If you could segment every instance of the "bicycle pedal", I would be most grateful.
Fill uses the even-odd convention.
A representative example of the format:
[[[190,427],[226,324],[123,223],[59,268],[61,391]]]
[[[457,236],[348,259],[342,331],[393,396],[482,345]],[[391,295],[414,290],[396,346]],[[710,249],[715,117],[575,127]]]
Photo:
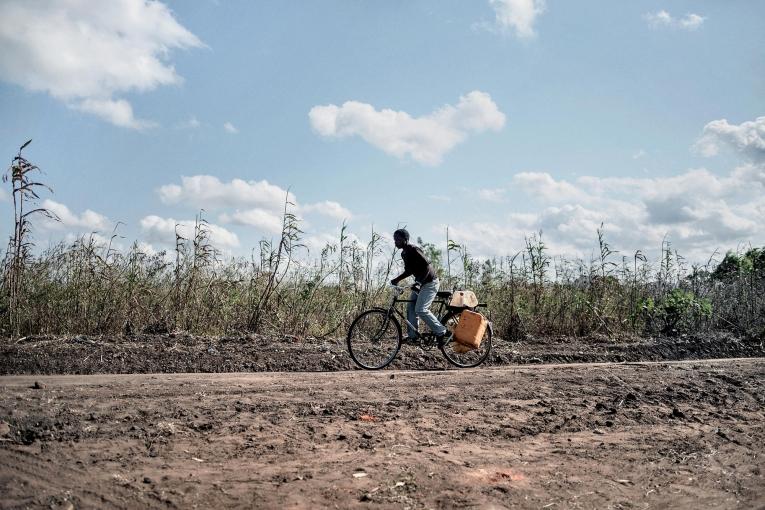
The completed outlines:
[[[421,339],[420,347],[424,350],[428,351],[433,349],[437,347],[437,340],[433,337],[429,337],[425,338]]]

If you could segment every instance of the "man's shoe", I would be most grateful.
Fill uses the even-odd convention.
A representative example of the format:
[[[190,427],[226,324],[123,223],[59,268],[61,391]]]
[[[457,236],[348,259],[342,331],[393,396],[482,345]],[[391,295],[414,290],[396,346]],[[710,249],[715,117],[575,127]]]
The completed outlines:
[[[445,345],[452,340],[453,336],[453,332],[448,330],[447,331],[442,334],[443,335],[438,335],[435,337],[439,348]]]
[[[420,338],[419,336],[413,337],[412,337],[407,336],[402,339],[402,344],[411,345],[419,345]]]

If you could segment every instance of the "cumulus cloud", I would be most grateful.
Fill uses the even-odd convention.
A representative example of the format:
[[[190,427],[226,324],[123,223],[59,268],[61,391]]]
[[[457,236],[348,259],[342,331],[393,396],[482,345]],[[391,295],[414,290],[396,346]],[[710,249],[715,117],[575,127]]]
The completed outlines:
[[[704,128],[702,136],[694,146],[697,151],[707,157],[717,155],[721,146],[727,146],[739,151],[754,161],[765,163],[765,116],[761,116],[752,121],[747,121],[737,125],[731,124],[725,119],[715,120],[708,123]]]
[[[70,232],[65,235],[63,241],[70,245],[77,243],[87,244],[91,244],[100,249],[105,249],[110,248],[114,250],[121,251],[124,249],[124,245],[111,236],[107,237],[94,232],[84,233],[81,232],[77,233]]]
[[[519,250],[523,245],[525,235],[534,231],[532,226],[525,227],[512,222],[508,217],[506,221],[498,222],[485,221],[463,222],[448,225],[451,240],[466,244],[471,254],[475,256],[486,257],[511,255]],[[447,227],[446,223],[435,227],[433,231],[433,236],[442,236]]]
[[[265,180],[257,181],[253,180],[247,181],[236,178],[228,182],[222,182],[219,178],[209,175],[181,176],[181,184],[170,184],[162,186],[157,190],[162,203],[171,204],[182,203],[191,205],[197,208],[214,209],[232,207],[247,207],[264,209],[270,211],[279,211],[283,210],[286,198],[293,203],[297,203],[294,195],[286,190]]]
[[[681,253],[692,260],[703,261],[719,248],[729,249],[744,241],[760,244],[765,243],[765,227],[760,219],[765,209],[765,173],[760,165],[746,164],[723,176],[716,175],[704,169],[692,169],[675,176],[647,178],[598,177],[586,176],[570,181],[555,178],[544,172],[528,172],[516,174],[512,181],[537,203],[538,209],[533,213],[509,214],[500,222],[465,222],[450,226],[450,235],[459,242],[466,242],[475,253],[487,256],[511,254],[523,248],[525,236],[541,230],[547,246],[553,254],[588,257],[596,241],[596,229],[603,223],[607,239],[613,247],[628,255],[638,249],[645,251],[658,248],[666,235]]]
[[[660,10],[655,13],[648,13],[643,16],[651,28],[674,28],[692,31],[701,27],[706,18],[700,15],[694,13],[690,13],[681,18],[674,17],[668,12],[664,10]]]
[[[339,234],[325,232],[308,235],[303,241],[303,243],[310,254],[316,255],[317,254],[328,245],[336,245],[339,238]]]
[[[648,13],[644,15],[644,19],[653,27],[664,26],[669,26],[673,23],[674,19],[667,11],[661,10],[655,13]]]
[[[698,28],[702,25],[706,18],[701,16],[697,14],[689,14],[679,20],[679,24],[681,28],[689,30],[694,30]]]
[[[521,172],[513,176],[513,182],[525,190],[532,196],[550,202],[560,202],[581,200],[587,197],[581,190],[575,186],[565,181],[556,181],[549,173],[541,172]]]
[[[194,235],[195,224],[194,220],[176,220],[172,218],[165,218],[155,215],[149,215],[140,220],[140,225],[143,233],[148,241],[168,245],[174,245],[175,241],[176,225],[180,235],[186,239],[193,239]],[[240,243],[236,234],[218,225],[212,224],[208,224],[210,242],[217,247],[225,249],[230,249],[238,247]]]
[[[323,201],[318,203],[307,204],[300,207],[299,210],[304,213],[315,213],[335,219],[340,220],[347,220],[352,218],[352,212],[335,201]]]
[[[505,199],[505,195],[507,190],[503,188],[496,188],[494,189],[480,189],[477,191],[477,195],[480,200],[488,202],[501,202]]]
[[[281,231],[285,200],[289,201],[288,210],[294,214],[301,215],[319,215],[338,220],[344,220],[353,218],[352,212],[337,202],[329,200],[301,205],[294,194],[265,180],[257,181],[253,180],[247,181],[236,178],[226,182],[222,181],[217,177],[209,175],[181,176],[181,184],[169,184],[161,186],[157,191],[161,201],[166,204],[188,204],[197,209],[221,210],[218,219],[221,223],[252,227],[268,233],[277,233]]]
[[[117,126],[140,130],[156,126],[156,124],[150,121],[136,119],[133,113],[131,104],[125,100],[95,99],[90,98],[82,101],[73,105],[73,108],[89,113],[93,114]]]
[[[334,232],[322,232],[309,234],[302,241],[309,253],[314,256],[318,255],[326,246],[338,246],[341,234],[338,230]],[[367,243],[353,232],[346,231],[344,234],[346,238],[344,242],[347,246],[356,243],[360,246],[365,246]],[[384,235],[380,235],[384,242],[392,245],[392,241]]]
[[[88,209],[78,215],[70,210],[66,205],[46,198],[41,204],[41,207],[48,210],[56,215],[60,221],[55,221],[46,219],[43,224],[47,229],[63,229],[81,231],[102,231],[111,228],[111,223],[107,217]]]
[[[399,158],[411,157],[416,162],[427,165],[436,165],[440,163],[444,155],[464,140],[471,133],[478,133],[488,130],[498,131],[504,126],[505,116],[486,92],[473,91],[461,97],[456,106],[446,105],[425,116],[413,117],[407,112],[388,109],[377,110],[372,105],[355,101],[348,101],[339,106],[332,104],[313,107],[309,113],[310,125],[319,135],[330,138],[343,138],[358,136],[383,151]]]
[[[143,241],[139,241],[136,245],[137,249],[142,253],[149,256],[154,256],[160,252],[150,243]]]
[[[765,164],[748,164],[739,167],[734,170],[733,176],[736,181],[744,183],[748,183],[755,187],[755,189],[759,186],[765,188]]]
[[[114,96],[131,92],[146,92],[161,86],[178,84],[183,80],[167,61],[170,50],[204,46],[197,37],[177,22],[169,8],[160,1],[132,0],[113,0],[96,4],[85,0],[6,0],[0,3],[0,47],[0,75],[3,80],[19,85],[28,90],[45,92],[74,108],[100,117],[118,126],[135,129],[151,127],[154,123],[135,118],[131,105],[125,100]]]
[[[237,134],[240,132],[239,131],[232,123],[227,121],[228,122],[225,122],[223,126],[226,132],[230,134]]]
[[[535,36],[534,24],[537,18],[546,11],[546,6],[545,0],[490,0],[490,4],[493,8],[495,12],[496,24],[500,29],[513,31],[520,38],[530,38]]]
[[[192,115],[186,121],[180,122],[175,126],[179,129],[197,129],[201,127],[201,123],[196,117]]]
[[[282,229],[282,217],[273,212],[257,208],[229,213],[224,213],[220,215],[219,220],[223,223],[232,223],[238,225],[250,226],[269,233],[279,233]]]
[[[238,210],[232,213],[222,213],[219,217],[221,223],[232,223],[236,225],[244,225],[257,228],[262,231],[275,234],[281,232],[282,228],[282,211],[267,210],[256,207],[252,209]],[[336,220],[350,220],[354,215],[347,209],[338,203],[326,199],[324,202],[318,202],[314,204],[296,205],[290,209],[293,213],[299,216],[305,214],[316,214]]]

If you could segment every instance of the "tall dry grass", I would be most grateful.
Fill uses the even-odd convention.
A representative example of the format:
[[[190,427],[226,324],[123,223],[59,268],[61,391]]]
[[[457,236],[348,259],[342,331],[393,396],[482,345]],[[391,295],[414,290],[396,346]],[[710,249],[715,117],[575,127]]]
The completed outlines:
[[[321,337],[343,337],[351,319],[362,309],[385,302],[387,281],[401,269],[395,250],[374,231],[366,243],[350,240],[346,227],[317,254],[306,251],[299,222],[286,200],[281,232],[275,241],[261,241],[251,257],[224,259],[211,243],[208,224],[201,214],[197,217],[193,238],[187,240],[177,233],[174,251],[151,254],[143,252],[137,244],[120,251],[89,236],[34,254],[30,234],[34,215],[52,215],[33,206],[39,184],[28,177],[36,168],[18,154],[9,172],[14,198],[14,231],[4,258],[0,299],[0,333],[5,335],[154,333],[181,330],[202,334],[253,332]],[[445,250],[418,240],[441,276],[442,289],[472,289],[487,303],[499,337],[518,340],[528,335],[602,335],[702,333],[710,329],[726,329],[745,336],[765,337],[765,250],[753,249],[741,254],[729,254],[719,263],[712,258],[704,265],[691,265],[666,241],[657,260],[650,260],[640,251],[626,255],[614,251],[600,229],[592,235],[597,254],[589,260],[569,259],[550,255],[541,233],[531,235],[518,253],[484,260],[472,256],[467,246],[447,237]]]

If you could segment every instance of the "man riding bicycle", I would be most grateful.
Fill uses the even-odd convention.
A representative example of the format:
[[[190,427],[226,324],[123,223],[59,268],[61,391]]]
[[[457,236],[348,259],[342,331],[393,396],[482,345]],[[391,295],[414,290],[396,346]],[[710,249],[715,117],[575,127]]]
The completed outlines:
[[[391,285],[397,285],[401,280],[414,275],[415,283],[412,287],[411,301],[407,306],[407,340],[411,342],[419,337],[418,328],[418,318],[422,318],[431,330],[435,334],[439,344],[443,343],[448,331],[429,309],[435,298],[439,288],[439,282],[436,272],[424,255],[423,251],[417,246],[409,244],[410,235],[406,229],[398,229],[393,234],[395,247],[402,250],[401,255],[404,265],[404,273],[391,280]]]

